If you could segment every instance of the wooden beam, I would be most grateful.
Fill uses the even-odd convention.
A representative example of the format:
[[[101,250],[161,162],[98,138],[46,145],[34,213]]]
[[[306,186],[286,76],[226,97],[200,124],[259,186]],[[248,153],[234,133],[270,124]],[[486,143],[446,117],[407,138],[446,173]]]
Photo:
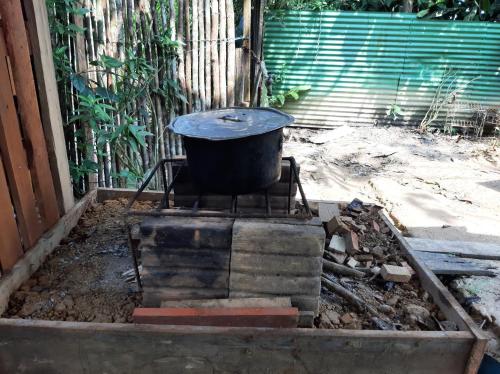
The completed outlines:
[[[22,140],[22,136],[10,83],[9,71],[7,61],[8,58],[3,38],[3,34],[0,31],[0,145],[0,149],[4,161],[4,165],[10,188],[11,195],[15,210],[21,236],[25,249],[32,247],[43,232],[43,228],[39,217],[26,155]]]
[[[23,251],[21,241],[17,227],[14,211],[11,202],[7,181],[5,175],[1,155],[0,157],[0,226],[2,233],[0,236],[0,263],[2,271],[8,271],[13,267],[19,258],[23,256]]]
[[[180,373],[189,370],[195,372],[308,373],[329,373],[334,369],[336,374],[361,373],[373,373],[452,374],[463,373],[473,342],[470,332],[420,331],[416,332],[390,331],[300,329],[143,325],[112,323],[89,323],[57,321],[38,321],[18,319],[0,319],[0,373],[16,373],[19,367],[24,367],[29,372],[56,372],[77,374],[106,372],[110,374],[129,372],[157,372]]]
[[[33,184],[43,224],[45,229],[52,227],[59,218],[59,210],[50,168],[45,137],[43,131],[34,81],[29,50],[29,43],[25,26],[21,4],[19,0],[0,0],[0,7],[7,50],[11,63],[16,90],[18,109],[23,128],[24,142],[28,151],[28,161],[32,175]]]
[[[252,48],[251,67],[250,75],[251,89],[251,106],[259,106],[259,94],[260,84],[262,81],[261,62],[262,58],[262,48],[264,21],[264,13],[266,1],[264,0],[253,1],[251,32],[251,44]]]
[[[40,102],[40,108],[51,169],[61,214],[68,212],[75,205],[66,149],[57,85],[53,60],[47,11],[45,1],[24,0],[24,6],[28,20],[27,25],[32,51]]]
[[[488,276],[495,276],[496,274],[487,263],[485,265],[484,261],[458,257],[447,253],[437,253],[411,250],[411,252],[415,257],[424,262],[424,263],[434,274],[441,275],[465,275]]]
[[[58,245],[61,240],[68,235],[72,228],[77,224],[79,219],[86,209],[89,203],[95,199],[96,191],[91,191],[62,217],[54,227],[44,235],[32,249],[13,267],[11,272],[0,279],[0,315],[4,313],[7,307],[10,296],[16,290],[35,273],[45,260]]]
[[[436,240],[421,238],[406,238],[413,251],[417,251],[452,254],[460,257],[491,260],[500,260],[500,245],[491,243],[470,242],[442,240]]]
[[[412,254],[410,245],[388,217],[388,214],[383,210],[379,212],[380,216],[397,238],[403,252],[410,263],[416,271],[423,288],[432,296],[434,301],[449,320],[451,320],[456,323],[460,330],[469,331],[474,335],[475,339],[474,345],[470,353],[466,368],[464,374],[472,374],[477,373],[487,344],[487,339],[472,319],[465,311],[447,288],[442,283],[432,271],[426,267],[422,260]]]
[[[242,64],[242,82],[243,90],[242,88],[244,105],[249,106],[250,104],[250,80],[251,58],[251,24],[252,2],[251,0],[243,0],[243,41]]]

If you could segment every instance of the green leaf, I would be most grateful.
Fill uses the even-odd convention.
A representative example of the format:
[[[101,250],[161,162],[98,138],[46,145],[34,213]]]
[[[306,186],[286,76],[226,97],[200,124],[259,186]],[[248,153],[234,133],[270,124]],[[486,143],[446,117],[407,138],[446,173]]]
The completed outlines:
[[[429,14],[430,10],[429,8],[427,9],[422,10],[417,13],[417,18],[422,18]]]
[[[105,55],[101,55],[101,62],[104,68],[119,68],[123,66],[123,62],[120,61],[110,56]]]
[[[294,91],[291,91],[287,94],[295,100],[298,100],[299,99],[299,95],[298,93]]]
[[[85,96],[93,96],[93,91],[88,87],[86,83],[86,79],[82,76],[78,74],[73,74],[70,76],[70,80],[74,88],[80,93]]]

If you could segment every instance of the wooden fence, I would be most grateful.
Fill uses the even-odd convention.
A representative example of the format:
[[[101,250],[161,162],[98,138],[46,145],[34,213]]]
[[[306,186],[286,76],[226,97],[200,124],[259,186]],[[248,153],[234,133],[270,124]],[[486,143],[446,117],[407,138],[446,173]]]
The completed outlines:
[[[152,79],[146,78],[142,94],[130,98],[125,111],[133,120],[133,126],[139,126],[154,135],[145,137],[145,144],[139,144],[136,150],[126,145],[126,151],[116,152],[112,142],[106,140],[99,151],[99,133],[104,125],[96,129],[81,121],[71,121],[81,104],[79,88],[69,79],[61,80],[59,87],[64,122],[70,124],[66,129],[67,146],[71,164],[78,168],[90,159],[98,168],[97,172],[80,179],[77,186],[81,193],[96,186],[115,187],[132,187],[137,186],[122,176],[134,169],[136,176],[147,174],[159,159],[179,155],[183,152],[180,138],[166,130],[167,125],[178,115],[192,112],[231,106],[248,106],[255,102],[255,85],[250,85],[253,68],[260,58],[261,44],[260,28],[262,24],[263,5],[260,1],[206,0],[83,0],[87,11],[67,15],[56,8],[49,8],[49,13],[64,23],[63,28],[79,27],[86,31],[69,35],[53,35],[54,48],[67,47],[67,57],[71,70],[84,79],[88,87],[87,91],[107,90],[118,96],[118,70],[123,71],[122,67],[107,69],[95,69],[104,56],[113,58],[117,66],[125,64],[130,55],[144,60],[152,69]],[[122,113],[110,113],[115,129],[126,122]],[[86,137],[85,143],[93,146],[92,150],[78,145],[78,134],[83,131]],[[152,180],[160,188],[161,180]],[[140,182],[140,176],[134,183]]]
[[[24,15],[28,18],[25,22],[21,0],[1,0],[0,5],[0,229],[0,265],[2,272],[9,271],[25,251],[29,250],[47,230],[56,224],[62,214],[74,205],[66,154],[50,48],[50,41],[43,3],[38,1],[25,1]]]

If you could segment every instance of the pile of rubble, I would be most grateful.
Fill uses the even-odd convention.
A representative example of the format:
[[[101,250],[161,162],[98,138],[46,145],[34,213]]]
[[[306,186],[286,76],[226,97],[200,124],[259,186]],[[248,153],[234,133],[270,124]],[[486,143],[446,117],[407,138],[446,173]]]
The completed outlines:
[[[350,204],[336,204],[320,205],[319,210],[327,235],[323,261],[322,287],[320,315],[315,322],[316,327],[325,328],[371,329],[392,330],[457,330],[457,326],[447,320],[432,301],[430,296],[421,286],[411,266],[405,261],[396,238],[380,216],[380,206],[364,204],[356,198]]]

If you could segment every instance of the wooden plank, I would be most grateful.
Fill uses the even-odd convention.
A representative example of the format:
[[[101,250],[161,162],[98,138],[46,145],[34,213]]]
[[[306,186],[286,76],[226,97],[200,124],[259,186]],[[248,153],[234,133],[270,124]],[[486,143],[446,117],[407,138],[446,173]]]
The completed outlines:
[[[489,276],[494,276],[497,274],[493,271],[491,271],[489,265],[481,264],[479,260],[466,259],[445,253],[439,253],[416,251],[411,250],[411,253],[422,261],[434,274],[441,275],[466,275]]]
[[[198,195],[199,191],[192,183],[188,182],[176,182],[174,188],[174,194],[179,195]],[[270,195],[275,196],[284,196],[288,197],[288,192],[289,186],[288,182],[279,182],[269,187],[268,191]],[[298,187],[296,183],[292,183],[291,197],[294,198],[297,192]],[[211,196],[217,194],[208,193],[203,195]]]
[[[199,288],[218,289],[228,287],[229,279],[229,270],[219,269],[193,269],[169,268],[167,265],[163,267],[147,267],[143,266],[143,270],[141,273],[141,282],[144,287],[153,287],[190,288]]]
[[[221,299],[193,300],[165,301],[161,302],[161,307],[186,307],[209,308],[217,307],[218,308],[251,307],[291,307],[291,301],[289,297],[255,297],[253,298],[243,298]]]
[[[230,276],[230,295],[233,296],[232,292],[259,292],[276,295],[290,296],[295,295],[302,295],[319,296],[320,292],[320,275],[314,276],[283,276],[266,275],[251,273],[246,273],[235,271],[231,269]]]
[[[247,327],[293,328],[297,326],[298,318],[299,314],[297,308],[288,307],[284,308],[275,307],[267,308],[187,308],[135,308],[133,314],[134,323],[203,326]]]
[[[197,299],[227,298],[229,295],[228,288],[226,287],[218,289],[210,288],[191,288],[169,287],[143,287],[143,306],[150,307],[156,307],[160,306],[161,302],[167,300]]]
[[[134,196],[138,189],[114,188],[109,188],[99,187],[97,190],[96,200],[101,203],[107,200],[130,199]],[[164,193],[160,191],[150,191],[146,190],[138,197],[137,201],[161,201],[164,195]]]
[[[249,253],[233,252],[231,256],[231,271],[252,272],[258,272],[261,274],[266,274],[279,276],[283,275],[312,276],[320,274],[322,270],[322,261],[321,257],[307,257],[294,255],[276,254],[260,254],[257,256],[253,253]]]
[[[234,220],[229,218],[187,217],[169,217],[169,219],[153,217],[146,217],[140,225],[141,235],[141,245],[153,246],[164,248],[213,248],[218,249],[231,247],[232,228]]]
[[[2,16],[3,27],[7,51],[11,62],[14,81],[15,82],[18,108],[23,128],[23,138],[28,150],[27,156],[32,176],[35,193],[45,229],[52,227],[59,218],[59,210],[50,168],[45,137],[43,131],[34,81],[30,56],[28,47],[29,43],[25,26],[20,0],[5,0],[0,2],[0,12]]]
[[[408,237],[406,239],[413,251],[419,251],[441,253],[447,253],[466,258],[486,259],[495,260],[500,260],[500,245],[491,243],[470,242],[441,240],[433,240],[429,239]]]
[[[23,256],[23,251],[21,241],[18,230],[14,212],[11,201],[10,195],[4,170],[1,155],[0,157],[0,225],[2,233],[0,236],[0,263],[2,271],[4,272],[11,270],[19,258]]]
[[[322,257],[325,239],[325,233],[322,227],[306,225],[271,224],[265,221],[260,221],[237,219],[234,224],[233,229],[232,251],[237,252],[279,254],[297,255],[317,257]]]
[[[410,332],[388,331],[250,328],[170,326],[21,320],[0,319],[0,373],[16,373],[19,367],[25,367],[27,372],[80,374],[87,373],[179,373],[187,371],[198,373],[215,372],[238,373],[331,373],[333,367],[336,374],[358,373],[363,374],[400,373],[423,374],[452,374],[463,373],[473,342],[469,332]]]
[[[379,215],[391,230],[397,239],[401,246],[402,251],[411,265],[416,271],[423,288],[432,296],[434,301],[445,315],[447,319],[456,323],[460,330],[465,331],[469,331],[475,336],[475,341],[468,360],[464,373],[469,374],[477,373],[483,357],[488,339],[480,330],[475,323],[449,291],[431,270],[427,268],[422,260],[413,255],[410,245],[388,217],[384,210],[380,210]]]
[[[49,154],[50,167],[61,214],[67,213],[75,203],[74,199],[65,140],[55,73],[46,5],[44,1],[23,0],[24,7],[28,21],[27,27],[31,44],[40,104],[40,109],[46,142]]]
[[[251,291],[247,291],[229,290],[229,298],[237,298],[260,297],[269,297],[273,296],[286,297],[290,297],[291,303],[293,307],[297,307],[301,311],[311,311],[317,315],[319,306],[319,296],[314,297],[301,294],[288,294],[268,292],[264,292],[263,290]]]
[[[26,250],[31,248],[36,242],[42,233],[43,229],[38,213],[28,164],[22,140],[22,136],[12,92],[9,88],[10,82],[7,63],[7,53],[3,38],[3,34],[0,31],[0,88],[0,132],[0,149],[3,156],[4,165],[10,188],[11,195],[14,206],[23,244]]]
[[[230,249],[206,249],[176,248],[157,248],[153,247],[147,248],[141,247],[141,262],[144,267],[158,266],[162,266],[186,268],[205,269],[229,269]]]
[[[35,246],[29,251],[25,255],[21,260],[19,260],[10,273],[0,279],[0,315],[4,313],[7,307],[10,295],[16,290],[36,272],[41,265],[57,246],[62,239],[68,235],[71,230],[76,224],[87,207],[95,198],[95,192],[90,192],[72,208],[69,212],[64,215],[52,229],[43,235]]]
[[[219,210],[230,209],[232,204],[232,197],[228,195],[202,195],[200,199],[199,208],[202,209],[214,209]],[[251,194],[247,195],[239,195],[237,204],[238,208],[260,208],[260,212],[264,214],[266,206],[265,195],[263,194]],[[195,195],[184,195],[174,194],[174,206],[192,208],[200,196]],[[269,198],[272,212],[276,210],[286,210],[288,205],[288,197],[271,195]],[[295,204],[295,200],[293,197],[291,201],[292,208]]]

